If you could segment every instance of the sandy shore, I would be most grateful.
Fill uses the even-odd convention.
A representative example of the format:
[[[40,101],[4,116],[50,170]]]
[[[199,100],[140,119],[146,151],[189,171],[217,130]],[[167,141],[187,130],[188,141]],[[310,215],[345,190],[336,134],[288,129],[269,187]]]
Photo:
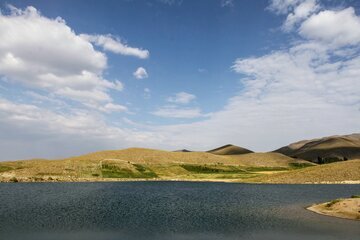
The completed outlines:
[[[329,202],[318,204],[313,205],[307,208],[309,210],[315,212],[319,214],[336,217],[348,219],[356,220],[360,221],[360,198],[348,198],[346,199],[337,199],[330,202]]]

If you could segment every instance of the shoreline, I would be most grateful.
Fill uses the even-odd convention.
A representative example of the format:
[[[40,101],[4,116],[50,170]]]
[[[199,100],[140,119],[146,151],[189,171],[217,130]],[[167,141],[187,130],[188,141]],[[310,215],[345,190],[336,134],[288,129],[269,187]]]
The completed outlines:
[[[358,197],[353,197],[355,198],[338,199],[328,202],[317,204],[312,205],[306,208],[308,210],[318,214],[331,217],[335,217],[343,219],[351,220],[360,221],[360,198]]]
[[[279,183],[250,181],[245,181],[247,180],[242,181],[239,179],[190,179],[172,178],[168,179],[164,178],[150,178],[152,179],[146,178],[103,178],[99,179],[89,178],[74,178],[54,179],[48,180],[50,179],[30,179],[16,178],[16,181],[9,179],[0,179],[0,183],[64,183],[87,182],[91,183],[100,182],[210,182],[217,183],[215,182],[226,183],[235,183],[252,184],[285,185],[285,184],[298,185],[327,184],[360,184],[360,180],[352,181],[354,180],[334,181],[312,182],[294,183],[288,182]]]

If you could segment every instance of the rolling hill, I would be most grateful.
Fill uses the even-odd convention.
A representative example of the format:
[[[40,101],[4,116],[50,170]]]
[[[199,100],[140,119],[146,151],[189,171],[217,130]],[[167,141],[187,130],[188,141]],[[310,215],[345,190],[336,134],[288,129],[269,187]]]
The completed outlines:
[[[251,179],[250,181],[254,182],[265,183],[295,183],[293,184],[302,183],[327,183],[346,182],[360,183],[360,159],[355,160],[350,160],[341,162],[337,162],[323,165],[319,165],[312,167],[279,173],[274,174],[270,176],[265,175]]]
[[[207,152],[174,152],[141,148],[128,148],[130,149],[107,151],[102,151],[74,157],[58,160],[49,160],[39,159],[5,162],[0,162],[0,181],[9,181],[14,178],[20,181],[101,181],[108,180],[115,181],[123,179],[144,179],[171,180],[175,179],[188,180],[229,180],[233,181],[255,177],[262,174],[279,171],[285,171],[301,167],[306,167],[315,165],[306,161],[294,159],[278,153],[253,153],[229,155],[220,155]]]
[[[193,152],[187,149],[181,149],[179,150],[172,151],[175,152]]]
[[[236,155],[249,153],[253,153],[253,151],[249,150],[248,149],[233,145],[229,144],[222,146],[218,148],[213,149],[208,151],[207,152],[218,155]]]
[[[249,182],[280,183],[334,182],[345,181],[360,181],[360,160],[354,160],[342,161],[348,159],[360,159],[360,133],[342,136],[334,136],[297,142],[272,152],[262,153],[255,153],[247,149],[229,144],[206,152],[197,152],[185,150],[175,151],[169,151],[141,148],[131,148],[120,150],[100,151],[79,156],[56,160],[36,159],[4,162],[0,162],[0,182],[19,181],[116,181],[140,179],[163,180],[220,181]],[[314,164],[318,159],[331,161],[341,160],[342,162],[321,165]]]
[[[339,161],[343,160],[360,158],[360,134],[350,134],[352,135],[333,136],[315,139],[309,140],[305,140],[293,143],[289,145],[278,149],[274,151],[292,157],[308,160],[314,162],[322,161],[326,163],[327,162]]]

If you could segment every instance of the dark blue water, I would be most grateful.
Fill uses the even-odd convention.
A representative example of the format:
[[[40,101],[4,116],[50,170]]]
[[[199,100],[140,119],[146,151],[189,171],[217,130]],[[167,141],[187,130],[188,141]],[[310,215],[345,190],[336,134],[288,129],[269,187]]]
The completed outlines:
[[[360,239],[360,222],[318,215],[303,209],[308,205],[360,193],[360,185],[259,185],[216,183],[167,182],[124,182],[114,183],[0,183],[0,239],[110,239],[213,239],[304,239],[329,240],[334,239],[349,240]]]

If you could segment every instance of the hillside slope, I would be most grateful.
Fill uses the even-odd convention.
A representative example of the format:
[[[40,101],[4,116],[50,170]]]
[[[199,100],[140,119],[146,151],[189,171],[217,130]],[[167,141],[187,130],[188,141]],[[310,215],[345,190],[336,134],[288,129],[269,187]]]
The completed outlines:
[[[204,152],[172,152],[159,150],[139,148],[128,148],[130,149],[97,152],[75,157],[59,160],[48,160],[40,159],[5,162],[0,162],[0,181],[9,181],[13,178],[23,181],[81,181],[85,179],[87,181],[98,181],[124,179],[178,179],[187,180],[206,179],[210,180],[229,179],[233,180],[249,178],[264,174],[263,172],[284,171],[291,169],[310,166],[312,164],[306,161],[297,160],[278,153],[254,153],[235,155],[220,155]]]
[[[318,162],[318,159],[327,159],[337,161],[335,160],[353,159],[360,158],[360,134],[350,134],[352,135],[333,136],[316,139],[299,141],[278,149],[274,151],[288,156],[295,157],[307,160],[314,162]]]
[[[218,148],[213,149],[208,151],[207,152],[218,155],[235,155],[242,154],[251,153],[254,151],[248,150],[248,149],[233,145],[229,144],[222,146]]]
[[[340,162],[332,163],[324,165],[318,165],[313,167],[295,170],[279,173],[274,174],[270,176],[261,176],[250,180],[254,182],[269,183],[330,183],[348,181],[355,181],[356,183],[360,183],[360,159],[355,160],[351,160]]]
[[[271,153],[251,153],[236,155],[229,155],[227,156],[235,160],[240,165],[252,167],[252,166],[257,167],[288,167],[292,165],[301,164],[312,166],[317,165],[315,164],[304,160],[296,159],[289,157],[280,153],[273,153],[269,152]]]
[[[200,164],[223,163],[232,163],[231,159],[230,159],[225,156],[221,156],[208,153],[204,152],[175,152],[159,150],[143,148],[127,148],[129,149],[96,152],[76,157],[69,158],[69,160],[100,160],[113,159],[126,161],[130,161],[136,163],[156,164],[171,163],[196,163]]]

